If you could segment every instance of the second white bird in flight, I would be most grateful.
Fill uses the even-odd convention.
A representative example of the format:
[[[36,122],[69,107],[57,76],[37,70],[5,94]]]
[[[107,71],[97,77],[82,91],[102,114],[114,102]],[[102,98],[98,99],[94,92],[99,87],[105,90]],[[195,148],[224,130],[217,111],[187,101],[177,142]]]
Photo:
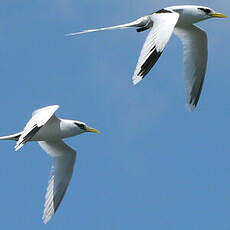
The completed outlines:
[[[53,161],[49,180],[47,188],[45,205],[44,206],[44,211],[43,218],[44,224],[48,222],[56,211],[60,204],[63,198],[67,188],[72,176],[73,170],[74,165],[76,157],[76,151],[64,143],[62,139],[74,136],[86,132],[90,132],[99,133],[99,131],[86,125],[85,123],[79,121],[62,119],[56,117],[55,114],[56,110],[60,107],[57,104],[52,106],[48,106],[37,110],[33,112],[32,117],[26,125],[23,131],[9,136],[0,137],[0,140],[13,140],[17,141],[15,148],[16,151],[21,148],[26,142],[31,141],[38,141],[39,145],[52,157]]]
[[[200,21],[215,17],[224,18],[227,16],[217,12],[210,8],[202,6],[186,5],[181,6],[173,6],[162,9],[150,15],[144,16],[133,22],[116,26],[97,29],[86,30],[81,32],[71,33],[67,35],[76,35],[91,32],[106,30],[121,29],[133,27],[139,27],[136,32],[141,32],[151,28],[140,54],[135,71],[132,78],[134,84],[136,84],[144,78],[158,60],[169,40],[173,32],[181,39],[184,49],[184,67],[185,89],[187,106],[191,112],[197,105],[201,92],[207,65],[207,37],[205,32],[193,24],[194,24]]]

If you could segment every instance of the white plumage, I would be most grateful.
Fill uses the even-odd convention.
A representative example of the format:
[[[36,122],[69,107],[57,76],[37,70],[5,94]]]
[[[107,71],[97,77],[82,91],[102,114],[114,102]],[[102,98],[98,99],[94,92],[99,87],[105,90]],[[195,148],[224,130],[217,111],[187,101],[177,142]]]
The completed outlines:
[[[80,32],[67,34],[71,36],[85,33],[105,30],[122,29],[134,27],[138,27],[137,32],[139,32],[150,29],[149,33],[141,51],[132,79],[134,84],[136,84],[142,80],[155,64],[166,46],[173,32],[181,39],[184,49],[184,74],[185,80],[186,104],[191,112],[197,105],[201,92],[205,75],[207,62],[207,37],[204,31],[194,25],[197,22],[214,17],[224,18],[226,16],[213,10],[213,9],[204,6],[186,5],[174,6],[165,8],[154,13],[140,18],[133,22],[117,26],[108,27],[97,29],[87,30]]]
[[[76,151],[67,145],[61,140],[57,141],[39,141],[40,146],[53,158],[53,162],[50,174],[50,178],[48,183],[46,195],[45,197],[46,201],[45,200],[43,219],[44,223],[47,223],[53,215],[57,209],[59,205],[62,200],[67,188],[72,176],[73,170],[74,165],[76,157]]]
[[[163,51],[169,40],[172,34],[179,17],[179,14],[171,12],[167,13],[164,13],[164,18],[161,13],[156,14],[152,14],[150,17],[153,22],[154,22],[152,28],[149,33],[144,44],[140,54],[134,74],[132,78],[134,84],[137,84],[150,70],[158,59],[160,55]]]
[[[61,139],[73,136],[78,135],[85,132],[93,132],[98,133],[99,131],[86,125],[85,123],[79,121],[71,120],[60,119],[55,116],[55,112],[59,107],[57,104],[52,106],[48,106],[37,110],[33,112],[32,117],[26,125],[23,131],[9,136],[0,137],[0,140],[13,140],[17,141],[15,148],[16,151],[22,147],[26,142],[31,141],[38,141],[39,145],[52,157],[53,162],[52,166],[46,194],[46,199],[44,207],[43,219],[44,223],[48,222],[56,211],[60,204],[62,200],[72,176],[73,170],[74,165],[76,157],[76,151],[64,143],[65,142]]]

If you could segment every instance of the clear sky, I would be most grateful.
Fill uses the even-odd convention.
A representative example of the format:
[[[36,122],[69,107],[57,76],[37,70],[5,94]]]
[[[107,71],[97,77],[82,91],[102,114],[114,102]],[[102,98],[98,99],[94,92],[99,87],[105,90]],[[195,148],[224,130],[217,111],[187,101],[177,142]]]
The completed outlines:
[[[205,5],[230,16],[230,0],[215,1],[207,0],[201,1],[163,0],[159,1],[141,0],[100,0],[95,1],[83,0],[54,0],[14,1],[2,1],[0,9],[0,56],[1,82],[0,86],[1,110],[1,122],[0,135],[6,135],[21,131],[35,109],[52,104],[60,104],[57,116],[83,121],[101,131],[103,135],[85,134],[66,140],[78,153],[73,177],[64,199],[57,212],[48,225],[44,225],[41,220],[45,193],[51,164],[51,160],[37,143],[27,143],[19,152],[14,152],[14,143],[9,141],[1,142],[0,193],[0,225],[2,229],[48,229],[111,230],[125,230],[130,229],[185,230],[230,230],[230,151],[229,132],[230,110],[229,48],[230,26],[229,19],[211,19],[198,24],[207,31],[209,43],[209,56],[207,72],[202,94],[196,110],[192,113],[186,111],[183,75],[183,54],[181,42],[174,35],[158,62],[145,79],[136,86],[132,85],[131,79],[140,50],[148,32],[138,33],[133,29],[117,31],[108,31],[74,37],[65,37],[64,34],[84,29],[125,23],[169,5],[188,4]]]

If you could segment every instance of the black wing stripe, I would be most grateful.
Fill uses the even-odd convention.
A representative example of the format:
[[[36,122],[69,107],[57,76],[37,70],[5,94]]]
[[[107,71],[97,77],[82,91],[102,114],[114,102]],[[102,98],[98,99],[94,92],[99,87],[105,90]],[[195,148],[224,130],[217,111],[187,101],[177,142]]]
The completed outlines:
[[[164,9],[162,9],[160,10],[154,13],[172,13],[174,12]]]
[[[25,136],[22,141],[17,145],[19,145],[23,143],[23,144],[30,140],[39,130],[39,129],[43,126],[39,127],[36,125],[34,125],[30,132],[26,135]]]
[[[191,104],[196,107],[196,106],[198,103],[201,93],[203,85],[204,79],[205,78],[203,78],[200,84],[198,92],[195,96],[195,94],[193,95],[192,96],[193,93],[190,94],[192,95],[190,100],[189,103],[190,104]],[[194,90],[195,89],[192,89],[192,93]]]
[[[137,32],[142,32],[146,30],[147,30],[153,26],[153,23],[151,19],[149,19],[149,20],[145,25],[140,28],[136,29]]]
[[[13,138],[17,141],[18,141],[19,137],[20,139],[21,134],[18,135]]]
[[[149,27],[145,27],[147,26],[136,29],[137,32],[142,32],[149,29]]]
[[[158,52],[157,53],[156,48],[155,46],[149,51],[152,52],[141,67],[141,68],[137,75],[142,77],[142,80],[145,76],[151,69],[155,64],[159,58],[161,56],[162,52]]]

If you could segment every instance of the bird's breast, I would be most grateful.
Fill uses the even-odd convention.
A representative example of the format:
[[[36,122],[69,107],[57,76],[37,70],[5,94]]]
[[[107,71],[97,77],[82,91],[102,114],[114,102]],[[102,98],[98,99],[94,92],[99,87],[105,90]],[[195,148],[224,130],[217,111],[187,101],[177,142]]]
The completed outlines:
[[[53,126],[54,127],[50,126],[48,127],[45,125],[41,127],[38,131],[33,137],[31,140],[34,141],[52,141],[61,139],[62,137],[60,130],[60,128]]]

